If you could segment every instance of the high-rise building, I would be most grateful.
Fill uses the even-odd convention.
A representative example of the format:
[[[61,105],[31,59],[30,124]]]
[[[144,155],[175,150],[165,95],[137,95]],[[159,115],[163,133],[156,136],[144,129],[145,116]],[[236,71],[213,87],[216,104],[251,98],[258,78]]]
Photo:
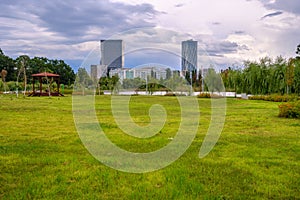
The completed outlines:
[[[97,75],[98,77],[97,69],[97,65],[91,65],[91,78],[93,82],[96,82],[98,78]]]
[[[101,56],[100,65],[105,65],[107,66],[107,70],[109,71],[112,69],[124,68],[124,62],[123,49],[124,49],[122,40],[102,40],[100,41],[101,49]]]
[[[182,72],[184,73],[188,71],[189,72],[197,70],[197,41],[189,40],[182,42],[182,59],[181,57],[182,63]]]
[[[102,77],[105,77],[107,74],[107,66],[105,65],[91,65],[91,74],[90,74],[93,81],[95,81]]]

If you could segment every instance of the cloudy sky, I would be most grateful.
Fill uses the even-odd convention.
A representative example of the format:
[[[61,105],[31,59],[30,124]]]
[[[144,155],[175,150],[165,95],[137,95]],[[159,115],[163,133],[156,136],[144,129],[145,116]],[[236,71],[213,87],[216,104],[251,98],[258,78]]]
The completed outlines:
[[[53,59],[63,59],[76,70],[83,63],[98,62],[99,39],[123,39],[125,47],[125,67],[132,67],[136,65],[154,62],[179,68],[180,64],[181,41],[191,39],[197,40],[199,48],[198,57],[198,66],[205,66],[212,64],[218,67],[224,67],[233,65],[240,65],[245,60],[257,60],[262,57],[267,56],[275,57],[279,55],[286,57],[295,56],[295,50],[300,41],[300,1],[296,0],[182,0],[87,0],[83,1],[75,0],[53,0],[49,1],[21,0],[2,0],[0,6],[0,47],[6,54],[14,58],[25,53],[31,57],[38,56],[43,56]]]

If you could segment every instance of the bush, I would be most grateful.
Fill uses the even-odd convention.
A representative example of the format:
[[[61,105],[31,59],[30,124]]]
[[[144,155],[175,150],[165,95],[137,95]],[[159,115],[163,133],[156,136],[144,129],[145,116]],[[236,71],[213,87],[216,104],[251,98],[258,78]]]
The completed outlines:
[[[7,82],[6,85],[6,87],[7,85],[6,90],[12,91],[15,91],[17,89],[17,85],[16,82],[10,81],[12,82]],[[19,90],[23,90],[22,87],[23,89],[23,84],[21,83],[19,83],[18,86]]]
[[[186,96],[186,94],[174,93],[167,93],[163,96]]]
[[[163,96],[176,96],[176,94],[174,93],[167,93]]]
[[[300,101],[295,101],[297,102],[292,102],[284,103],[280,105],[279,106],[279,115],[278,115],[279,117],[292,118],[300,118]]]
[[[73,89],[64,89],[64,94],[66,95],[67,94],[71,95],[73,93]],[[62,92],[61,90],[60,92]]]
[[[201,98],[211,98],[211,97],[210,93],[201,93],[196,97]]]
[[[206,93],[201,93],[196,97],[201,98],[221,98],[224,97],[216,94]]]
[[[280,95],[275,94],[271,95],[258,95],[250,96],[249,99],[252,100],[262,100],[267,101],[280,102],[284,102],[295,101],[299,99],[298,96],[292,95]]]

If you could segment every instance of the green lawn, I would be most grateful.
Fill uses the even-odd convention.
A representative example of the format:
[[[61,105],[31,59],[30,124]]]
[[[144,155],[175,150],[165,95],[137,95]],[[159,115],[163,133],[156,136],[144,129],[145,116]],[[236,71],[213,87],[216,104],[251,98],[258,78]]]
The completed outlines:
[[[7,96],[0,96],[0,199],[300,199],[300,119],[293,119],[277,118],[279,103],[249,100],[227,99],[227,113],[226,122],[221,136],[216,146],[203,160],[198,157],[199,151],[210,122],[210,99],[198,99],[201,115],[198,133],[193,143],[180,159],[165,168],[158,171],[141,174],[134,174],[117,171],[102,164],[89,154],[83,145],[75,129],[72,111],[72,97],[46,97],[18,98]],[[109,138],[120,147],[133,152],[150,152],[165,146],[170,142],[169,138],[174,136],[179,125],[180,120],[179,116],[180,110],[175,97],[148,97],[138,96],[132,97],[130,108],[131,113],[135,122],[141,125],[149,123],[148,110],[153,103],[159,103],[165,107],[168,115],[165,127],[154,137],[147,139],[139,139],[123,134],[114,121],[110,108],[110,96],[96,97],[96,108],[98,118],[104,131]]]

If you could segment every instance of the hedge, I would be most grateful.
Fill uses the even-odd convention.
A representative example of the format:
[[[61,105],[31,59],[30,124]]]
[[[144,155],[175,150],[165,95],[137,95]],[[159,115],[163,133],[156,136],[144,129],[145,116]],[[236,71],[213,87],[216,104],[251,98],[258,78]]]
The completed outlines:
[[[280,105],[279,106],[279,117],[292,118],[300,118],[300,101],[296,101],[294,102],[290,102],[284,103]]]

